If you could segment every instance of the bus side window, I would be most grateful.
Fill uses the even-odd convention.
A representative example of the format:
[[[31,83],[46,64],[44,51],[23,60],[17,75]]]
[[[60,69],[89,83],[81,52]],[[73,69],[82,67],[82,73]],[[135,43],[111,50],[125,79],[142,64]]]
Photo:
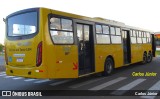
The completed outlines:
[[[60,22],[60,18],[56,18],[54,17],[50,19],[50,29],[56,29],[60,30],[61,28]]]
[[[134,29],[133,32],[133,36],[136,37],[136,33]]]
[[[121,33],[120,28],[116,28],[116,35],[121,35]]]
[[[62,19],[62,30],[65,30],[72,31],[72,21],[67,19]]]
[[[115,33],[115,28],[114,27],[110,27],[110,33],[113,35],[115,35],[116,31]]]
[[[136,44],[137,43],[136,34],[135,30],[132,30],[131,42],[132,44]]]
[[[53,17],[51,18],[50,19],[50,32],[52,39],[53,42],[57,44],[72,44],[73,42],[73,33],[72,20],[68,19]]]
[[[97,44],[110,44],[110,36],[109,33],[110,35],[109,26],[105,25],[104,25],[96,25],[96,34],[96,38]],[[97,31],[98,30],[99,28],[99,31]],[[102,32],[103,32],[103,33],[102,34]]]
[[[130,30],[130,36],[133,36],[133,30]]]
[[[143,32],[143,37],[142,40],[143,38],[143,43],[147,43],[146,32]]]
[[[109,34],[109,26],[104,25],[102,26],[103,30],[103,34]]]
[[[100,25],[96,25],[96,33],[102,33],[102,26]]]
[[[142,31],[137,31],[137,42],[138,44],[142,44],[142,39],[141,36],[142,38],[141,32]]]
[[[115,29],[115,27],[111,27],[111,36],[112,44],[121,44],[122,43],[121,34],[120,28],[116,27]]]

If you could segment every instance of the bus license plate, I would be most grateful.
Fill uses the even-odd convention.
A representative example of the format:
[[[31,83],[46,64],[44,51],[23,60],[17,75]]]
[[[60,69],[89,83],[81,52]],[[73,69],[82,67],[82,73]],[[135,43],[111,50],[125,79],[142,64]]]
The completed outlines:
[[[23,62],[23,58],[17,58],[17,62]]]

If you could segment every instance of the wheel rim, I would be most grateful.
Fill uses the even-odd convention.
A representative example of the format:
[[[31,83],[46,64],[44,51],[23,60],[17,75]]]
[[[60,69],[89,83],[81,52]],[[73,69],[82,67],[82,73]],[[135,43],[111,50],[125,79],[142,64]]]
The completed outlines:
[[[147,59],[147,57],[145,53],[143,56],[143,63],[145,63]]]
[[[151,60],[151,53],[149,53],[148,56],[147,60],[148,60],[149,63]]]
[[[107,72],[108,74],[111,73],[112,69],[112,65],[111,61],[108,61],[106,65],[107,69]]]

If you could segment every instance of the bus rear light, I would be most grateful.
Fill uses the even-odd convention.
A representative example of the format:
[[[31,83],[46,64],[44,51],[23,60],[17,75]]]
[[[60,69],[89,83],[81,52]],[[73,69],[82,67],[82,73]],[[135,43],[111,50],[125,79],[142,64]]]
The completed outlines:
[[[40,66],[42,62],[42,42],[41,42],[38,44],[37,51],[36,64],[36,66]]]
[[[43,70],[35,70],[35,72],[43,72]]]
[[[8,61],[7,50],[5,46],[5,57],[6,65],[8,65]]]
[[[56,61],[56,63],[62,63],[64,61]]]

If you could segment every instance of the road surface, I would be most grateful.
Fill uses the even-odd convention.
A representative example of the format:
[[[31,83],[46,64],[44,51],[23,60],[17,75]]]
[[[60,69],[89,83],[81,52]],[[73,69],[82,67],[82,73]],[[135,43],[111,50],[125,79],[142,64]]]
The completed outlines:
[[[18,90],[27,90],[25,91],[31,90],[33,91],[36,90],[44,91],[49,92],[47,91],[52,89],[51,94],[55,95],[55,94],[59,96],[44,97],[34,98],[38,99],[42,99],[46,98],[53,99],[53,97],[57,99],[57,98],[66,99],[72,99],[76,98],[81,99],[85,98],[90,99],[142,99],[159,99],[160,97],[156,95],[151,96],[145,95],[144,94],[153,91],[152,93],[156,93],[160,92],[160,58],[154,58],[152,62],[144,65],[136,64],[117,69],[114,72],[111,76],[103,77],[104,76],[95,75],[87,77],[85,77],[77,79],[63,79],[59,80],[39,79],[33,79],[11,76],[7,76],[4,72],[0,72],[0,89],[3,90],[13,90],[11,91]],[[85,92],[93,95],[87,96],[89,97],[83,96],[75,96],[75,94],[78,94],[85,95]],[[65,92],[70,92],[69,96],[63,96]],[[104,96],[95,96],[96,92],[98,92]],[[143,74],[147,73],[145,72],[150,73],[150,76],[144,76]],[[22,97],[27,99],[29,97]],[[139,94],[143,94],[144,95],[137,95]],[[54,91],[56,90],[61,90],[59,91]],[[3,97],[5,96],[1,97],[0,98],[5,98]],[[19,99],[21,98],[20,96]]]

